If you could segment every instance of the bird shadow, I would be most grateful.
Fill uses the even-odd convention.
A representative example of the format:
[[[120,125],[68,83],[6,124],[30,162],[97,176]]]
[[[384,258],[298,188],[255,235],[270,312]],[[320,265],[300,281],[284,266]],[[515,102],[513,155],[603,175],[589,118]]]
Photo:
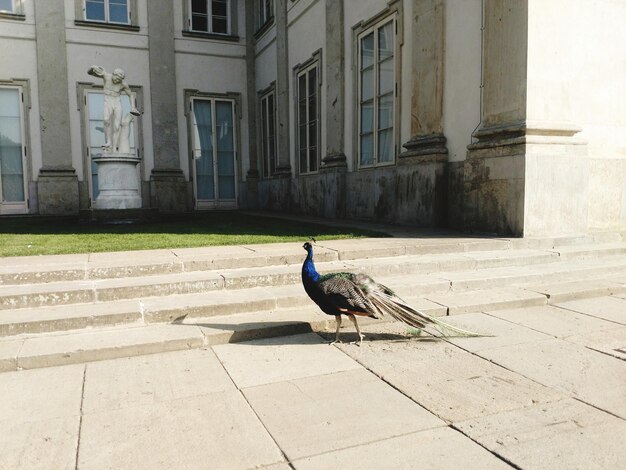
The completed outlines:
[[[173,325],[182,325],[186,326],[193,325],[213,330],[224,330],[224,339],[229,343],[238,343],[260,339],[267,340],[259,344],[272,345],[303,344],[315,344],[318,343],[305,335],[309,333],[315,333],[324,340],[330,343],[335,339],[335,332],[321,331],[309,322],[291,321],[274,322],[270,321],[262,322],[246,322],[235,324],[231,323],[205,322],[184,322],[188,316],[184,315],[169,323]],[[422,342],[438,342],[442,340],[434,336],[417,336],[408,334],[365,332],[365,342],[372,342],[376,341],[397,342],[417,341]],[[340,338],[343,343],[355,342],[358,338],[355,332],[340,332]]]

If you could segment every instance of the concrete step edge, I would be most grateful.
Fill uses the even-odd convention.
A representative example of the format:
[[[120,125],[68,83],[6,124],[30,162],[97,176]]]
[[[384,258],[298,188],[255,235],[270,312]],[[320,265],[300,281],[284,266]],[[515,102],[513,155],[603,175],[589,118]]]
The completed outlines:
[[[132,264],[109,265],[100,262],[90,266],[88,262],[83,262],[71,264],[61,263],[67,267],[61,269],[53,264],[30,266],[15,261],[15,266],[0,265],[0,286],[32,284],[41,284],[66,281],[93,281],[123,277],[132,278],[204,271],[222,271],[227,270],[300,265],[303,259],[303,254],[274,255],[261,253],[257,255],[253,253],[242,257],[225,257],[208,259],[198,258],[179,259],[162,262],[143,262]],[[613,255],[626,254],[626,241],[592,245],[577,245],[558,248],[548,247],[531,248],[523,246],[511,249],[512,240],[489,239],[487,240],[465,240],[461,242],[445,242],[422,245],[412,245],[408,243],[400,243],[396,246],[344,249],[321,248],[316,251],[316,262],[348,261],[354,263],[358,261],[405,256],[438,256],[443,257],[455,254],[460,255],[484,252],[516,253],[522,250],[539,252],[546,256],[554,255],[563,259],[594,258]]]

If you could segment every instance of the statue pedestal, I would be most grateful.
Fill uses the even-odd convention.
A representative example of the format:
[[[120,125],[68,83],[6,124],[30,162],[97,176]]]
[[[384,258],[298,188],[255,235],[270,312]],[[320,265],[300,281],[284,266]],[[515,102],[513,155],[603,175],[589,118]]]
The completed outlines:
[[[95,209],[134,209],[142,207],[142,202],[139,177],[137,171],[137,165],[141,159],[131,154],[113,153],[104,153],[96,156],[92,159],[97,165],[97,169],[99,193],[94,205]]]

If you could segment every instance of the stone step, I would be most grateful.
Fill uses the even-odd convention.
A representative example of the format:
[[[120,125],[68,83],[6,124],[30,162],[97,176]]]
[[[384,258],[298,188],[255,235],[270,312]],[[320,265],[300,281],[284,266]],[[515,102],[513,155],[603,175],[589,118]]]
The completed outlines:
[[[81,303],[98,302],[153,296],[205,292],[224,289],[239,289],[300,283],[300,260],[298,264],[275,266],[185,272],[143,276],[111,278],[92,280],[81,280],[0,286],[0,310]],[[376,277],[422,273],[431,273],[444,270],[472,270],[495,267],[524,265],[557,262],[559,254],[533,250],[502,251],[472,252],[460,254],[424,255],[364,259],[349,261],[316,262],[319,272],[356,271],[368,273]]]
[[[194,272],[300,264],[304,258],[301,243],[271,244],[141,251],[44,256],[33,256],[0,258],[0,286],[68,281],[95,280],[125,277],[139,277]],[[458,237],[442,238],[425,238],[333,240],[318,243],[315,252],[315,262],[348,261],[401,256],[459,254],[500,251],[505,253],[515,251],[522,259],[525,255],[522,250],[543,250],[546,257],[555,256],[564,259],[576,259],[626,254],[626,244],[616,235],[605,242],[593,244],[585,238],[586,244],[568,244],[554,249],[555,240],[511,239]],[[493,255],[484,255],[494,259]]]
[[[334,332],[335,326],[334,318],[320,312],[318,308],[309,301],[308,305],[296,308],[283,308],[225,315],[209,316],[187,316],[171,323],[147,324],[137,317],[129,324],[114,327],[110,326],[50,333],[24,334],[0,339],[0,372],[47,367],[180,350],[267,337],[289,335],[314,331]],[[432,316],[443,316],[448,311],[446,307],[424,299],[414,298],[408,300],[417,308]],[[387,318],[380,320],[364,318],[359,320],[360,324],[392,320]],[[351,323],[344,322],[345,331],[353,332]],[[117,311],[122,311],[124,305],[120,303]]]
[[[26,284],[81,280],[90,280],[123,277],[136,277],[198,271],[274,266],[302,263],[304,256],[301,243],[283,243],[279,244],[269,244],[152,250],[84,254],[14,257],[0,258],[0,285]],[[504,249],[508,248],[508,240],[484,238],[451,238],[418,239],[372,239],[338,240],[320,242],[316,245],[315,258],[317,262],[333,261],[344,259],[387,257],[409,254],[431,254]]]
[[[167,290],[165,283],[138,293],[137,287],[129,287],[130,291],[141,294],[132,299],[116,300],[112,295],[100,296],[101,300],[55,306],[53,302],[33,307],[6,309],[0,312],[0,336],[48,332],[136,323],[150,324],[173,321],[184,315],[191,317],[223,315],[312,305],[300,284],[299,273],[295,283],[275,286],[257,286],[235,289],[211,289],[203,292],[179,293],[180,289],[169,295],[161,295]],[[376,280],[390,287],[405,300],[429,299],[451,308],[450,314],[477,308],[480,304],[471,300],[469,295],[459,306],[453,294],[460,294],[465,291],[480,292],[498,288],[535,293],[552,303],[590,296],[624,293],[626,278],[626,260],[615,260],[608,262],[593,260],[535,265],[530,272],[528,267],[490,268],[479,271],[450,272],[427,275],[376,276]],[[506,301],[509,307],[519,301],[529,306],[533,301],[533,295]],[[21,290],[28,286],[16,286]],[[113,280],[117,283],[125,280]],[[195,276],[199,273],[188,273]]]

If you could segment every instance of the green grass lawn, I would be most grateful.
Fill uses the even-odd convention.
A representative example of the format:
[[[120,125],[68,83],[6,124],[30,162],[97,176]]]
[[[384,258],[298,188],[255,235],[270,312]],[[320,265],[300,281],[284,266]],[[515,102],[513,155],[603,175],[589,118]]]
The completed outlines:
[[[317,240],[368,237],[385,237],[385,234],[346,227],[333,227],[276,218],[256,216],[237,212],[212,212],[195,216],[181,217],[164,216],[162,220],[133,223],[91,223],[70,219],[32,217],[0,218],[0,257],[48,254],[61,254],[154,249],[299,241],[303,242],[313,235]]]

